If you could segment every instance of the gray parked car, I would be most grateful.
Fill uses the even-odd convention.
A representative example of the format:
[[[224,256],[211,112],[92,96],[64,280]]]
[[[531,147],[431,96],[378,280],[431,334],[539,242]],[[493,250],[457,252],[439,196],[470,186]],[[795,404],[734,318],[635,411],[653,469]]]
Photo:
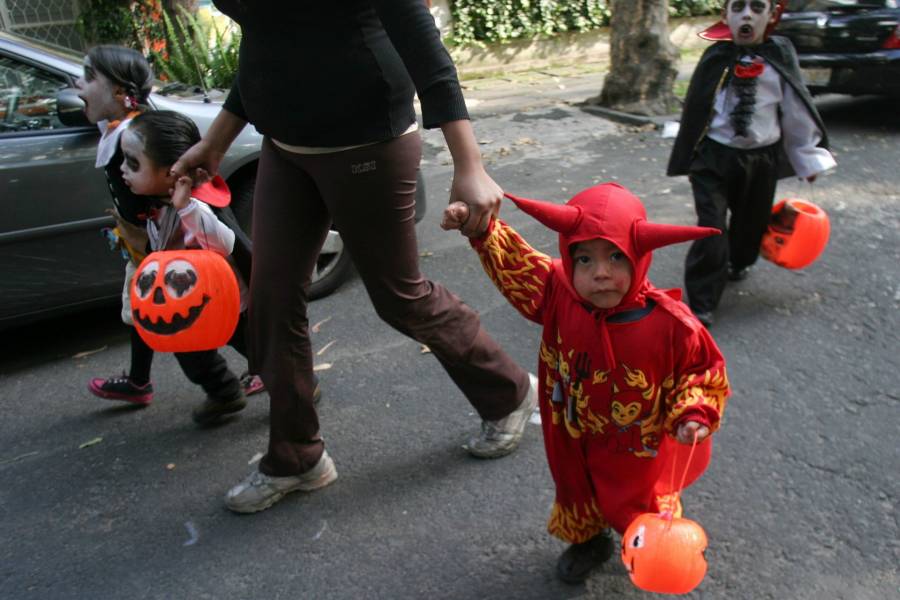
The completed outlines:
[[[110,250],[99,231],[114,223],[104,210],[112,205],[103,171],[94,167],[99,130],[87,121],[74,86],[82,70],[82,56],[0,32],[0,329],[119,299],[123,275],[122,257]],[[219,167],[233,194],[232,208],[245,231],[250,232],[253,188],[262,138],[253,127],[245,127]],[[334,291],[350,273],[351,263],[337,232],[331,232],[321,252],[309,296],[320,297]],[[157,109],[175,110],[191,117],[204,132],[219,111],[219,104],[192,92],[189,98],[167,92],[180,86],[166,86],[150,96],[150,104]],[[416,212],[417,222],[424,214],[424,188],[420,176]]]

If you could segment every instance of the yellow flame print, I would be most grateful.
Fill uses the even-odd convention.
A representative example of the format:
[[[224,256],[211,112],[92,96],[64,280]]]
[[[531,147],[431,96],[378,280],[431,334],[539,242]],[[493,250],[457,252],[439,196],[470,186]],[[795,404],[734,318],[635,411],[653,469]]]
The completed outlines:
[[[545,364],[550,372],[556,372],[558,360],[556,350],[548,347],[542,339],[540,346],[539,353],[541,362]]]
[[[598,415],[592,411],[588,409],[587,420],[587,428],[594,434],[604,434],[606,425],[609,423],[609,419],[602,415]]]
[[[551,260],[547,255],[532,249],[517,233],[503,224],[499,222],[484,243],[479,256],[485,271],[497,287],[518,310],[527,316],[534,316],[538,311],[544,288],[544,280],[535,271],[539,269],[549,273],[551,266]]]
[[[725,407],[730,388],[727,375],[724,369],[714,371],[706,370],[702,375],[697,373],[684,375],[669,395],[666,403],[669,408],[669,412],[664,426],[667,431],[672,431],[673,424],[678,421],[687,409],[694,406],[703,405],[709,406],[721,414]],[[718,429],[719,423],[715,422],[709,429],[713,432]]]
[[[579,507],[576,503],[566,508],[557,502],[553,506],[548,524],[548,532],[553,535],[569,543],[581,543],[594,537],[609,526],[597,506],[594,499],[589,502],[585,502]]]
[[[633,370],[623,363],[622,366],[625,371],[625,382],[629,387],[641,389],[642,390],[648,387],[647,379],[644,373],[639,369],[635,369]]]

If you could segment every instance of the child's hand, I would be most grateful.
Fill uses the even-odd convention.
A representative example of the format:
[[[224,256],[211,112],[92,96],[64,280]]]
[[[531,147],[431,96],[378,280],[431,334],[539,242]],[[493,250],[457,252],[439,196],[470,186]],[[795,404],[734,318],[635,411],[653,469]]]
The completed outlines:
[[[683,444],[694,444],[695,433],[697,443],[704,441],[709,435],[709,428],[695,421],[688,421],[679,425],[676,433],[676,437],[679,442]]]
[[[460,230],[469,218],[469,207],[464,202],[456,201],[449,204],[444,211],[441,226],[444,230]]]
[[[179,176],[175,182],[171,197],[173,207],[179,210],[184,208],[189,204],[191,197],[191,191],[193,187],[193,182],[191,178],[185,175],[186,176]]]
[[[454,175],[450,192],[450,205],[460,201],[466,204],[469,212],[468,216],[462,224],[460,228],[463,234],[469,237],[481,237],[488,228],[492,217],[498,213],[503,195],[502,189],[484,170],[479,158],[479,164],[473,165],[454,161]]]
[[[148,242],[148,237],[146,228],[135,225],[123,219],[115,208],[109,208],[106,212],[112,216],[116,221],[116,226],[120,241],[123,241],[131,248],[138,251],[143,251]]]

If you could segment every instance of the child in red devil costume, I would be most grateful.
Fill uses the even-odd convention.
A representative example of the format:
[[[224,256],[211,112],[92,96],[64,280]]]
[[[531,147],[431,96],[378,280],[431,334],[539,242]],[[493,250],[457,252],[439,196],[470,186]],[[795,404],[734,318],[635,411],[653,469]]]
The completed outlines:
[[[685,282],[690,308],[705,325],[710,326],[727,281],[741,281],[758,258],[762,238],[770,219],[777,180],[794,174],[809,181],[837,164],[828,149],[825,127],[802,80],[796,53],[789,39],[769,35],[777,23],[786,3],[780,0],[726,0],[722,21],[701,33],[701,37],[717,42],[707,49],[695,69],[684,103],[681,125],[668,166],[667,175],[690,175],[699,225],[718,228],[727,235],[694,241],[686,257]]]
[[[558,559],[557,573],[565,582],[582,582],[592,569],[609,558],[613,549],[610,526],[620,533],[641,513],[671,511],[678,516],[682,510],[672,487],[674,468],[681,477],[696,434],[698,444],[686,480],[689,484],[701,474],[709,460],[711,441],[702,441],[718,428],[729,391],[724,360],[712,337],[680,300],[680,290],[658,290],[647,279],[652,249],[720,233],[715,229],[650,223],[640,200],[618,184],[607,183],[584,190],[563,206],[507,195],[518,207],[558,233],[561,258],[555,260],[534,249],[503,221],[494,217],[483,236],[470,239],[486,271],[502,293],[523,316],[544,326],[539,355],[539,399],[546,454],[556,486],[556,497],[548,525],[549,532],[571,544]],[[442,226],[446,229],[460,228],[468,216],[464,205],[455,202],[446,209]]]

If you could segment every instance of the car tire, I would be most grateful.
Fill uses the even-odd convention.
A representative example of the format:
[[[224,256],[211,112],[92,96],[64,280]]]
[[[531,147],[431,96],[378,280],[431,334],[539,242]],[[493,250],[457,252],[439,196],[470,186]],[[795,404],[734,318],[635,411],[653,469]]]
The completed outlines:
[[[316,263],[311,282],[307,295],[311,301],[331,294],[347,280],[352,272],[352,260],[345,248],[338,232],[330,229],[328,235]],[[254,173],[229,183],[232,194],[231,208],[238,222],[248,237],[252,237],[253,195],[256,178]]]

